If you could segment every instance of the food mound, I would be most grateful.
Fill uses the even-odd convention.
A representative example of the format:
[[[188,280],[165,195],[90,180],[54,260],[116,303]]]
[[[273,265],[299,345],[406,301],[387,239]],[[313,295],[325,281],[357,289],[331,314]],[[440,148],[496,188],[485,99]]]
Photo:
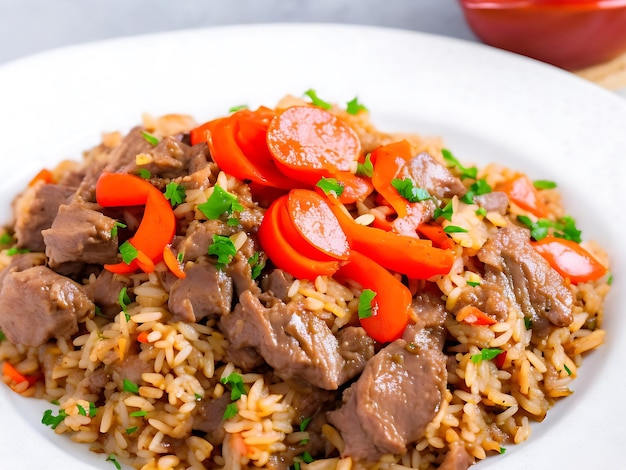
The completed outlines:
[[[492,163],[483,168],[463,164],[436,138],[380,132],[369,122],[369,111],[355,98],[345,106],[329,105],[310,90],[305,98],[285,97],[275,108],[237,109],[199,126],[187,115],[148,117],[126,135],[110,133],[80,161],[65,161],[38,174],[13,202],[13,219],[4,229],[0,259],[0,356],[4,382],[17,393],[50,401],[41,423],[102,455],[119,468],[124,463],[139,469],[347,469],[371,468],[464,469],[530,437],[530,422],[542,420],[555,400],[569,395],[584,353],[603,344],[603,303],[610,284],[607,255],[596,244],[583,240],[573,218],[563,210],[555,184]]]

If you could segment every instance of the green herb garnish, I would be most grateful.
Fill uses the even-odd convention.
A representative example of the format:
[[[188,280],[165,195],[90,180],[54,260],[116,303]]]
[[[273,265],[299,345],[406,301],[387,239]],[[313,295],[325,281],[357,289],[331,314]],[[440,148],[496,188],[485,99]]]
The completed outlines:
[[[123,379],[123,391],[126,392],[136,394],[140,393],[139,392],[139,386],[133,382],[127,379]]]
[[[368,111],[367,107],[362,104],[358,101],[358,97],[355,97],[355,98],[347,102],[346,112],[352,115],[355,115],[362,111]]]
[[[226,406],[223,416],[223,419],[226,420],[232,418],[238,414],[238,408],[236,403],[232,402]]]
[[[557,186],[556,182],[551,181],[547,180],[537,180],[533,181],[533,186],[537,189],[553,189],[557,187]]]
[[[265,262],[260,261],[260,252],[256,251],[253,256],[248,259],[248,262],[251,267],[251,278],[254,279],[258,278],[262,271],[265,266]]]
[[[371,153],[367,153],[364,158],[364,162],[362,164],[361,162],[357,163],[357,167],[356,174],[360,176],[372,177],[374,171],[373,164],[371,161]]]
[[[480,353],[472,355],[470,359],[473,363],[477,364],[483,361],[491,360],[498,356],[503,350],[496,348],[483,348]]]
[[[122,257],[123,263],[129,264],[138,257],[138,250],[127,240],[119,246],[119,251]]]
[[[137,431],[138,429],[137,425],[126,429],[125,432],[128,436],[129,435]]]
[[[344,185],[338,182],[336,178],[323,177],[317,182],[316,187],[320,188],[326,195],[333,195],[336,197],[340,197],[344,190]]]
[[[487,212],[485,208],[483,207],[479,207],[475,212],[476,215],[479,216],[486,216]]]
[[[564,364],[563,366],[565,371],[566,371],[567,375],[570,376],[572,375],[572,371],[568,368],[568,366]]]
[[[28,253],[31,251],[29,249],[25,248],[10,247],[6,252],[7,255],[9,256],[13,256],[19,254],[23,254]]]
[[[474,204],[474,197],[479,195],[486,194],[492,192],[492,189],[485,179],[481,179],[474,182],[469,188],[467,192],[460,200],[468,204]]]
[[[84,407],[79,404],[76,404],[76,406],[78,410],[79,415],[83,416],[87,416],[87,411]]]
[[[450,201],[442,208],[436,208],[433,215],[433,219],[436,220],[442,217],[447,220],[451,221],[453,213],[453,208],[452,201]]]
[[[9,233],[5,232],[0,236],[0,244],[3,245],[11,245],[13,242],[13,238]]]
[[[240,104],[242,105],[236,105],[229,108],[228,112],[230,113],[234,113],[238,111],[249,109],[249,106],[245,104]]]
[[[551,231],[553,236],[573,241],[577,243],[581,243],[581,231],[576,227],[575,220],[570,216],[565,216],[560,218],[556,221],[542,218],[534,222],[528,216],[520,215],[516,219],[530,229],[531,234],[531,238],[538,241],[546,237]]]
[[[373,311],[372,304],[374,299],[377,294],[376,292],[370,289],[363,289],[360,296],[359,300],[358,309],[358,317],[361,319],[368,318],[373,315]]]
[[[0,342],[4,341],[6,338],[6,336],[2,330],[0,330]]]
[[[152,176],[150,171],[144,168],[140,168],[137,172],[138,176],[139,176],[144,179],[150,179],[151,177]]]
[[[217,255],[217,265],[218,269],[221,269],[229,263],[236,254],[237,252],[236,248],[232,240],[228,237],[217,235],[213,235],[213,243],[208,248],[208,255]]]
[[[111,237],[117,237],[119,228],[125,228],[128,226],[127,225],[121,222],[117,221],[115,221],[114,225],[110,231]]]
[[[52,429],[56,429],[57,426],[62,423],[64,419],[68,416],[65,410],[60,409],[58,415],[54,416],[52,410],[46,410],[42,418],[41,423],[52,428]]]
[[[141,134],[143,137],[150,145],[155,146],[159,143],[159,139],[155,136],[151,134],[146,131],[141,131]]]
[[[446,233],[467,233],[468,231],[469,230],[462,227],[453,225],[449,225],[445,227],[444,226],[443,231]]]
[[[106,461],[109,461],[113,463],[117,470],[121,470],[121,468],[122,468],[120,464],[117,460],[115,455],[113,454],[109,454],[106,459]]]
[[[304,95],[305,95],[311,99],[311,103],[314,105],[322,108],[328,110],[332,108],[332,104],[329,103],[323,100],[317,96],[317,92],[313,89],[310,89],[306,91],[305,90]]]
[[[206,202],[198,205],[197,208],[210,220],[219,219],[223,213],[229,215],[235,212],[241,212],[244,208],[239,202],[236,196],[228,192],[219,186],[215,185],[211,195]]]
[[[185,187],[175,182],[170,182],[166,185],[166,189],[164,195],[166,199],[170,201],[172,207],[176,207],[177,205],[181,204],[185,201],[186,197],[186,191]]]
[[[137,411],[129,413],[129,416],[132,417],[143,417],[147,416],[148,412],[143,410],[138,410],[140,411]]]
[[[395,178],[391,180],[391,185],[397,190],[400,195],[408,201],[413,203],[423,201],[430,198],[430,195],[427,190],[415,186],[413,181],[409,178],[399,179],[400,178]]]
[[[472,287],[476,287],[480,285],[481,283],[478,281],[467,281],[467,284],[471,286]]]
[[[442,151],[442,155],[446,163],[449,168],[456,168],[460,173],[461,180],[467,178],[472,179],[476,179],[478,171],[477,167],[466,167],[461,164],[454,156],[450,150],[444,148],[440,151]]]

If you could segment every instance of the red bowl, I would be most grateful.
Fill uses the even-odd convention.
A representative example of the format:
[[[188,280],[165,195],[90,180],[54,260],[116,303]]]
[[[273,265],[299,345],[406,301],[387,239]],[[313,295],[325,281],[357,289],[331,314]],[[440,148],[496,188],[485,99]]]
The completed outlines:
[[[474,32],[484,43],[537,59],[570,70],[577,70],[611,60],[626,51],[626,0],[459,0],[468,24]]]

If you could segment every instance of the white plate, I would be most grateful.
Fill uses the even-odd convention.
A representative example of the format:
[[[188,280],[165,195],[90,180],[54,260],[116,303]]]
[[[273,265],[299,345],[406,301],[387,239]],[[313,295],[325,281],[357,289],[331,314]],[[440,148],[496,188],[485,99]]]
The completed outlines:
[[[611,253],[615,282],[606,310],[607,344],[587,357],[575,385],[575,394],[556,405],[542,424],[535,424],[530,440],[478,464],[477,469],[606,469],[622,461],[626,410],[622,403],[626,382],[623,370],[626,357],[626,318],[619,307],[626,304],[626,261],[623,234],[625,219],[621,203],[626,200],[621,162],[626,148],[626,104],[620,98],[552,67],[476,44],[404,31],[333,25],[263,25],[194,30],[109,41],[58,50],[8,64],[0,69],[0,158],[5,182],[1,187],[1,221],[8,221],[10,200],[37,170],[63,158],[79,158],[81,150],[98,143],[101,131],[126,130],[140,121],[142,113],[156,115],[173,112],[190,113],[201,121],[223,113],[234,104],[273,105],[284,93],[299,94],[312,87],[327,100],[344,102],[356,96],[371,109],[374,122],[385,130],[403,130],[440,135],[462,161],[483,164],[494,160],[529,173],[531,177],[558,181],[570,213],[576,218],[585,238],[599,240]],[[2,468],[83,470],[87,468],[113,469],[113,465],[39,423],[47,403],[18,397],[2,386],[0,390],[0,451]]]

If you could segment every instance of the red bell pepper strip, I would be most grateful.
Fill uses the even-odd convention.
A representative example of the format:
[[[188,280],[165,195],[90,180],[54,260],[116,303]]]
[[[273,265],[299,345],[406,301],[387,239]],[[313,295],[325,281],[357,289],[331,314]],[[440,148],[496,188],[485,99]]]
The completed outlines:
[[[374,189],[370,179],[359,176],[349,172],[337,172],[332,175],[343,187],[343,191],[339,197],[339,201],[345,204],[348,204],[365,200],[368,195],[372,193]]]
[[[19,372],[13,365],[6,361],[3,364],[2,372],[5,377],[7,377],[17,385],[24,382],[28,382],[29,386],[33,386],[37,380],[36,376],[29,375],[25,375]]]
[[[294,106],[284,110],[273,119],[268,129],[267,138],[268,147],[281,171],[289,177],[313,187],[322,177],[332,177],[340,172],[352,172],[358,160],[361,148],[358,136],[348,125],[327,110],[313,106]]]
[[[237,113],[229,117],[217,120],[207,133],[207,142],[213,159],[222,170],[238,179],[251,181],[262,185],[280,188],[293,188],[295,183],[280,172],[269,154],[264,152],[262,148],[249,157],[243,152],[236,138],[238,131],[242,124],[238,119]]]
[[[548,236],[540,240],[532,243],[535,250],[545,258],[555,270],[574,284],[596,280],[606,274],[607,269],[586,250],[577,243],[573,241],[552,236]]]
[[[435,275],[448,273],[454,261],[454,255],[452,251],[433,247],[431,241],[407,236],[373,227],[360,225],[349,215],[341,205],[332,203],[328,205],[334,213],[347,236],[353,249],[362,253],[386,268],[390,270],[404,274],[413,279],[428,279]]]
[[[371,160],[374,166],[374,172],[372,175],[372,183],[377,192],[391,205],[398,215],[398,217],[405,217],[407,214],[407,209],[408,201],[398,193],[391,183],[393,179],[399,177],[403,167],[411,156],[411,149],[410,144],[405,140],[396,142],[376,148],[371,154]]]
[[[44,168],[37,173],[30,181],[28,184],[29,187],[33,186],[37,183],[41,181],[47,184],[51,184],[55,183],[53,173],[49,170]]]
[[[521,208],[531,213],[540,218],[545,218],[548,214],[548,209],[539,196],[539,192],[534,186],[531,180],[525,175],[519,175],[511,179],[496,185],[494,190],[505,192],[509,197],[509,199]]]
[[[347,263],[339,269],[336,275],[337,278],[355,281],[364,289],[370,289],[377,293],[372,302],[372,313],[370,317],[360,319],[361,325],[374,340],[383,343],[392,341],[401,337],[409,321],[409,309],[413,298],[408,288],[397,279],[386,269],[365,255],[353,250]]]
[[[457,321],[472,325],[484,326],[491,325],[497,323],[495,319],[486,314],[476,307],[471,305],[466,305],[457,312],[455,316]]]
[[[141,254],[139,260],[133,260],[130,264],[120,263],[113,265],[105,265],[106,269],[118,273],[131,273],[141,266],[147,269],[162,260],[164,247],[171,242],[175,233],[176,221],[171,205],[160,191],[146,180],[134,175],[117,173],[102,173],[96,184],[96,200],[101,207],[111,207],[145,205],[144,213],[139,227],[129,241]]]
[[[284,227],[280,222],[279,214],[287,200],[285,195],[272,203],[265,213],[264,217],[258,231],[259,240],[263,249],[275,266],[284,270],[299,279],[308,279],[313,280],[318,276],[332,276],[340,266],[339,260],[323,261],[309,258],[298,251],[285,237]]]
[[[436,247],[444,249],[450,249],[454,247],[455,243],[445,232],[442,226],[438,224],[432,224],[420,224],[417,228],[417,232],[421,235],[432,241],[433,245]]]
[[[181,279],[186,278],[186,274],[183,269],[183,267],[172,250],[171,245],[165,245],[163,253],[163,259],[166,265],[171,272],[177,277]]]

